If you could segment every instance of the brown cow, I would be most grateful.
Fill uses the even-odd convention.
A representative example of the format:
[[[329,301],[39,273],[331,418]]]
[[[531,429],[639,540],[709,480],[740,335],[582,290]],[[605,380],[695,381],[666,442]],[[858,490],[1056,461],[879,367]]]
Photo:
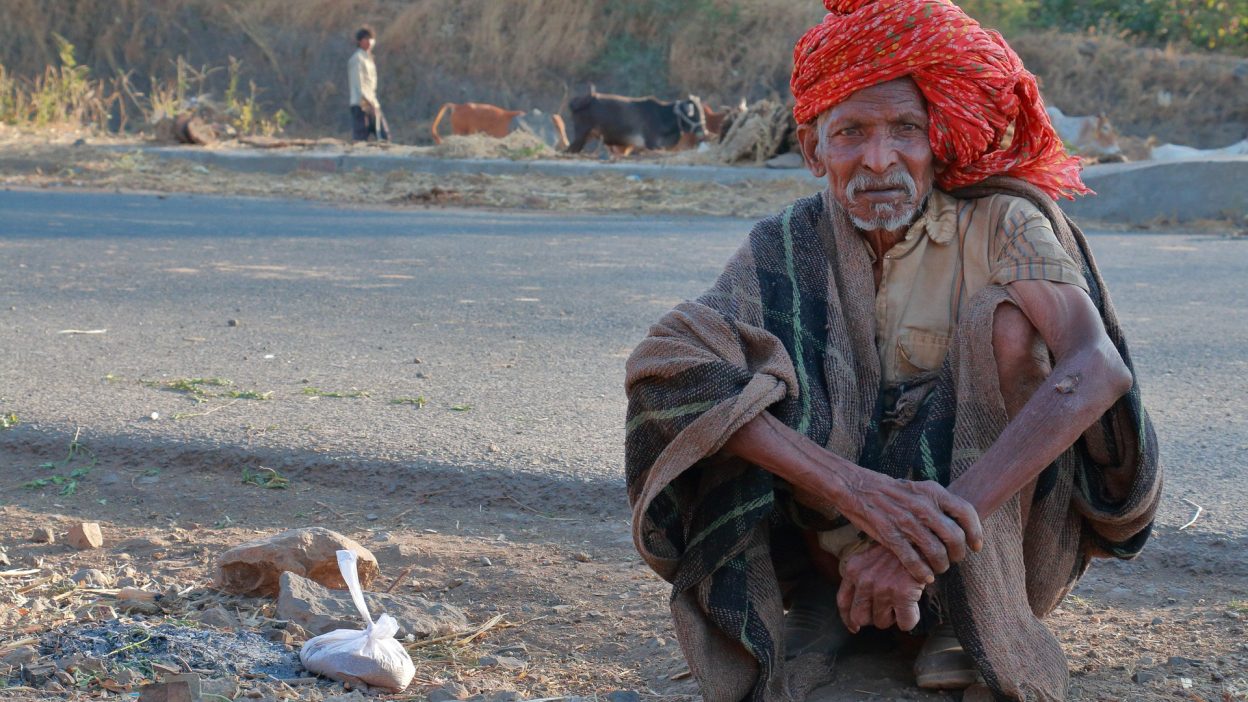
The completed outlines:
[[[442,139],[438,133],[438,127],[446,111],[450,111],[452,134],[460,136],[481,133],[496,138],[504,138],[523,122],[524,111],[508,110],[490,104],[470,103],[446,103],[440,109],[431,127],[431,132],[435,144],[442,144]],[[550,117],[554,133],[547,135],[541,125],[524,125],[528,130],[537,134],[557,149],[566,148],[568,142],[564,122],[560,115],[553,113]],[[536,110],[534,114],[540,118],[540,113]]]
[[[442,105],[431,127],[431,132],[435,143],[441,144],[442,140],[438,133],[438,127],[445,113],[450,110],[452,133],[461,136],[479,133],[483,133],[496,138],[506,137],[510,131],[512,120],[523,114],[523,111],[507,110],[493,105],[469,102],[460,104],[448,103]]]

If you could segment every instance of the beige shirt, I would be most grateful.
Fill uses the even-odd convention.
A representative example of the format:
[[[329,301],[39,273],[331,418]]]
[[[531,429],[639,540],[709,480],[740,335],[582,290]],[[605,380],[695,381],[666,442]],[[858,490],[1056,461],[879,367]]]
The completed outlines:
[[[908,230],[904,239],[885,254],[882,277],[876,298],[877,344],[882,366],[882,380],[886,386],[908,381],[922,374],[940,369],[960,314],[979,290],[990,284],[1006,284],[1020,280],[1044,280],[1075,285],[1088,290],[1080,268],[1061,246],[1048,220],[1030,201],[1002,194],[974,200],[960,200],[934,189],[924,214]],[[862,239],[874,262],[876,256]]]
[[[371,55],[363,49],[358,49],[348,60],[348,72],[350,91],[350,106],[359,106],[363,97],[375,106],[379,106],[376,93],[377,85],[377,78],[375,64]]]

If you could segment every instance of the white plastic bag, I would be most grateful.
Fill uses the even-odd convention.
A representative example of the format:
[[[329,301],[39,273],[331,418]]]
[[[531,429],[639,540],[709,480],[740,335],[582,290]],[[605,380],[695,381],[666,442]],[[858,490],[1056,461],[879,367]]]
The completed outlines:
[[[344,682],[361,683],[398,692],[406,688],[414,676],[415,670],[411,657],[394,637],[398,630],[398,622],[391,616],[383,612],[374,623],[367,609],[359,582],[355,554],[349,550],[338,550],[336,554],[341,574],[348,587],[351,597],[361,616],[369,624],[363,631],[338,629],[311,639],[301,647],[300,656],[303,666],[311,672]]]

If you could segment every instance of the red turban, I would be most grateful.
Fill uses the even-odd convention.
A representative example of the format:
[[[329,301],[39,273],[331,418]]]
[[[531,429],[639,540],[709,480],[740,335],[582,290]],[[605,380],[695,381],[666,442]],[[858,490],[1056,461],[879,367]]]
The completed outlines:
[[[1023,68],[1021,60],[997,32],[985,29],[948,0],[824,0],[829,13],[820,24],[808,30],[795,46],[791,88],[796,100],[794,116],[798,124],[808,122],[862,88],[910,75],[926,99],[930,122],[929,137],[936,162],[945,167],[936,177],[940,188],[950,190],[1001,174],[1031,182],[1054,198],[1092,192],[1080,181],[1078,159],[1067,154],[1045,111],[1034,76]],[[1010,124],[1014,127],[1012,139],[1002,147]]]

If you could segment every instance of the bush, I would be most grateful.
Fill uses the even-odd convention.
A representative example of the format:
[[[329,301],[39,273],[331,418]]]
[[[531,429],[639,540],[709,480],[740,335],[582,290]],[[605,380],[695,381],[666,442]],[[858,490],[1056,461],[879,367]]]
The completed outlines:
[[[1114,34],[1157,44],[1170,43],[1189,44],[1196,47],[1242,54],[1248,53],[1248,0],[1044,0],[1033,9],[1032,18],[1036,25],[1072,31],[1091,31]]]

